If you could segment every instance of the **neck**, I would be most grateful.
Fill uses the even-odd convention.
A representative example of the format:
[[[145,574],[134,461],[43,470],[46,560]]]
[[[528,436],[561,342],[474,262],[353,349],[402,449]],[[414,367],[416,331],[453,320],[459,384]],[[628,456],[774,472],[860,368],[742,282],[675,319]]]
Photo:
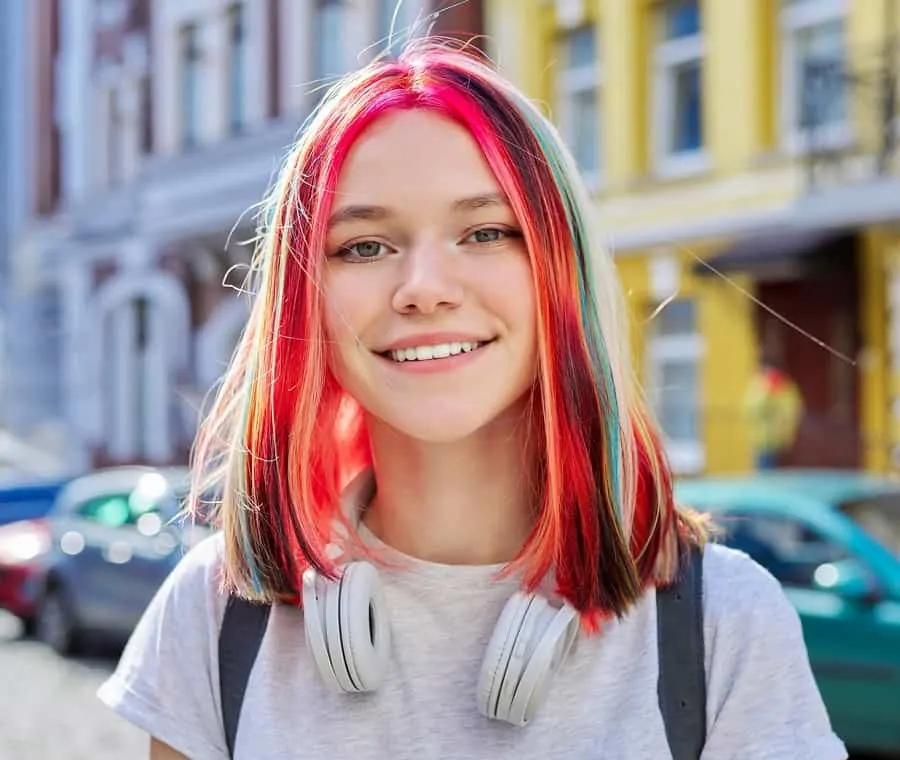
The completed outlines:
[[[370,419],[368,426],[373,452],[376,494],[364,517],[367,527],[386,544],[403,553],[422,560],[444,564],[477,565],[506,563],[514,557],[526,539],[533,525],[536,501],[532,476],[533,466],[527,443],[527,428],[519,414],[515,420],[499,420],[462,441],[447,443],[432,443],[411,439],[378,421]]]

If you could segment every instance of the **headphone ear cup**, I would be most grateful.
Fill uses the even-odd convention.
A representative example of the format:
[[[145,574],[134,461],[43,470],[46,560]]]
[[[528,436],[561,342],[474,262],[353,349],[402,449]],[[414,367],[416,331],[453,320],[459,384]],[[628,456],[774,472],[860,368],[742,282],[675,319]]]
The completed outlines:
[[[371,691],[377,688],[383,680],[390,654],[390,628],[382,589],[376,568],[369,563],[357,562],[348,566],[343,577],[340,601],[340,626],[343,655],[351,680],[358,691]]]
[[[341,688],[334,669],[326,640],[326,596],[329,586],[334,585],[327,579],[322,577],[312,568],[307,568],[303,574],[303,606],[304,628],[307,645],[323,681],[332,688]]]
[[[331,664],[335,675],[335,679],[340,689],[345,692],[353,692],[358,690],[352,679],[345,659],[342,641],[341,610],[341,598],[343,591],[347,568],[343,569],[341,577],[335,582],[326,584],[325,607],[325,639]]]
[[[506,720],[514,725],[523,726],[530,722],[545,701],[553,680],[569,654],[578,634],[580,620],[577,611],[567,604],[557,610],[545,602],[546,607],[538,612],[542,620],[530,629],[523,625],[523,633],[527,630],[532,636],[537,633],[537,641],[533,639],[522,646],[531,652],[524,669],[512,695]],[[550,615],[549,625],[544,625]]]
[[[318,576],[312,568],[304,572],[303,582],[304,626],[308,645],[320,674],[326,684],[345,692],[361,692],[375,689],[383,678],[390,652],[390,633],[383,595],[376,570],[371,564],[360,562],[346,565],[339,580],[333,582]]]
[[[517,593],[509,601],[496,627],[486,654],[479,683],[479,710],[488,717],[521,726],[529,722],[545,699],[553,678],[566,658],[577,635],[579,622],[577,611],[568,604],[558,609],[552,606],[542,596]]]
[[[508,663],[522,622],[532,598],[518,591],[508,600],[494,629],[486,651],[480,673],[477,691],[478,708],[482,715],[491,719],[502,719],[498,713],[498,705]]]

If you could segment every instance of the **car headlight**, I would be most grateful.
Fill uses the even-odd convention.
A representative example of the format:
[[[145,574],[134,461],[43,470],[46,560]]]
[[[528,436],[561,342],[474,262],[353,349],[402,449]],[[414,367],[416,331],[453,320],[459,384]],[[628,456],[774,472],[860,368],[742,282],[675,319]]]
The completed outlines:
[[[43,521],[24,521],[0,527],[0,563],[9,564],[24,564],[46,553],[50,550],[52,542],[49,526]]]

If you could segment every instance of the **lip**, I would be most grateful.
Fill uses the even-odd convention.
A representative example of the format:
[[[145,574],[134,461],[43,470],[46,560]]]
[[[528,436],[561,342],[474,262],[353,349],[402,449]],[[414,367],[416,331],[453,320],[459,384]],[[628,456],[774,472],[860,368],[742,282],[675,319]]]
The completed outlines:
[[[493,341],[496,337],[457,332],[433,332],[413,335],[401,338],[375,351],[375,353],[384,354],[390,351],[421,346],[429,346],[454,342],[485,343]]]

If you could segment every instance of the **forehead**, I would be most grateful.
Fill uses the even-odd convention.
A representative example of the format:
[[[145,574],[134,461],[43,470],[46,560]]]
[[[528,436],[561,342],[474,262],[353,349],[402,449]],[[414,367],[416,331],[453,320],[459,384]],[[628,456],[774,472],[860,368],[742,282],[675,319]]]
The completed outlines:
[[[369,127],[352,147],[342,168],[337,187],[337,202],[384,201],[392,197],[417,196],[420,200],[441,195],[457,197],[468,193],[497,191],[499,186],[480,149],[467,129],[446,117],[429,110],[420,109],[397,111],[384,116]]]

